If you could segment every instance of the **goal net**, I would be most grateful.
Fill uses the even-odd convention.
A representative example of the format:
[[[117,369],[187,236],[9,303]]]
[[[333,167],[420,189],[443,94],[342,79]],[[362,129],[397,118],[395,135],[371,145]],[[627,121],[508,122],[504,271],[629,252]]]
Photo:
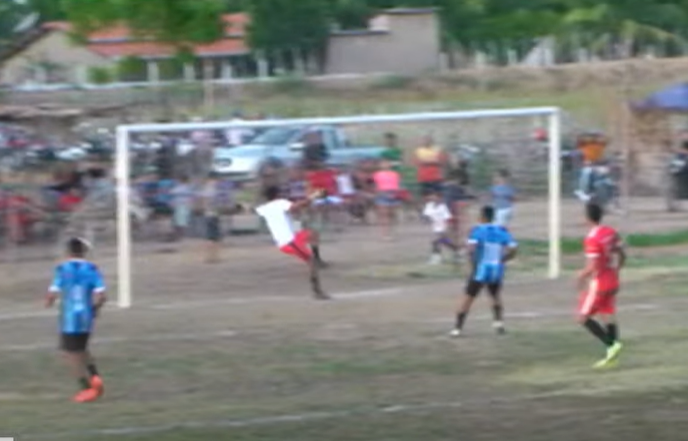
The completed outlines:
[[[260,284],[263,295],[286,293],[293,278],[298,286],[299,268],[276,253],[266,230],[252,210],[261,200],[261,187],[277,184],[286,192],[298,192],[304,158],[317,153],[314,144],[326,145],[326,167],[342,175],[337,195],[313,216],[324,230],[322,251],[337,264],[333,270],[340,286],[350,279],[357,288],[378,286],[375,279],[400,278],[427,271],[428,277],[452,274],[452,265],[427,266],[433,234],[432,226],[420,219],[425,196],[432,185],[418,180],[434,181],[433,176],[420,178],[418,160],[423,157],[425,170],[431,170],[432,159],[425,158],[433,149],[418,150],[427,145],[441,148],[441,187],[438,194],[460,212],[461,223],[454,238],[464,243],[468,224],[475,223],[480,205],[493,203],[492,187],[501,171],[516,191],[516,202],[509,228],[524,248],[512,271],[532,276],[558,278],[560,270],[560,199],[567,182],[560,169],[560,114],[557,108],[512,109],[317,118],[128,125],[117,127],[115,167],[117,211],[110,258],[110,279],[116,282],[118,306],[128,308],[135,301],[163,308],[195,302],[238,302],[247,297],[249,291]],[[384,163],[400,173],[402,190],[391,210],[377,192],[370,176]],[[108,240],[89,226],[98,253],[104,253]],[[219,249],[219,263],[205,263],[216,257],[215,235],[224,236]],[[208,227],[207,212],[213,211],[221,221]],[[386,213],[396,211],[393,218]]]

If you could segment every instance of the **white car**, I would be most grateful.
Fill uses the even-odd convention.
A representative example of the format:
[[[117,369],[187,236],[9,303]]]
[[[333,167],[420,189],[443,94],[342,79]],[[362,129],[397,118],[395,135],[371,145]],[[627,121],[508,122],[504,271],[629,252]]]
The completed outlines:
[[[299,162],[303,156],[306,136],[314,132],[318,132],[329,154],[328,164],[341,165],[352,163],[359,159],[370,158],[377,158],[385,148],[377,146],[353,146],[348,142],[343,134],[338,128],[331,126],[315,126],[313,127],[275,127],[262,133],[252,140],[250,144],[231,148],[215,148],[212,170],[220,175],[241,179],[253,179],[257,177],[262,164],[270,158],[286,166],[290,166]]]

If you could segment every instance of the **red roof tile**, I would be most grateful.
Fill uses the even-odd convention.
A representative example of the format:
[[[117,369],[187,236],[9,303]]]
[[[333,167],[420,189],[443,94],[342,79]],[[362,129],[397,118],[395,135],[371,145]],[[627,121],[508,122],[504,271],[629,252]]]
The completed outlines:
[[[146,58],[168,57],[174,54],[175,50],[172,46],[149,41],[137,41],[131,34],[131,30],[121,24],[110,28],[97,31],[88,36],[87,48],[105,57],[121,57],[134,56]],[[245,14],[223,14],[222,19],[225,24],[225,36],[232,36],[209,44],[194,45],[193,50],[196,55],[207,56],[245,53],[249,51],[243,37],[250,18]],[[66,22],[48,22],[43,25],[44,29],[51,31],[71,32],[72,26]]]

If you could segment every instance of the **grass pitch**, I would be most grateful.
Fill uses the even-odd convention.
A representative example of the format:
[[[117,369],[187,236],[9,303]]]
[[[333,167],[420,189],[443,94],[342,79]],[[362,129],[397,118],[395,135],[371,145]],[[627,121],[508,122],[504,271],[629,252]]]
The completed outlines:
[[[25,439],[230,440],[392,440],[399,441],[463,439],[478,440],[594,440],[642,439],[651,433],[655,440],[676,440],[688,425],[682,417],[688,383],[684,377],[688,351],[683,325],[687,303],[682,296],[688,275],[666,275],[668,261],[686,260],[685,254],[673,253],[673,258],[644,256],[627,271],[630,281],[622,295],[621,330],[626,349],[619,368],[601,373],[589,369],[604,349],[571,321],[576,295],[566,281],[513,283],[506,292],[509,335],[500,338],[491,333],[488,310],[481,301],[468,321],[466,338],[449,340],[445,332],[451,327],[453,303],[461,284],[456,279],[427,283],[407,282],[387,295],[349,296],[330,303],[316,303],[300,296],[230,305],[198,304],[172,311],[145,306],[128,312],[114,312],[104,315],[94,347],[107,382],[107,398],[92,405],[72,405],[66,401],[75,388],[51,349],[52,318],[1,320],[3,362],[0,368],[1,433]]]

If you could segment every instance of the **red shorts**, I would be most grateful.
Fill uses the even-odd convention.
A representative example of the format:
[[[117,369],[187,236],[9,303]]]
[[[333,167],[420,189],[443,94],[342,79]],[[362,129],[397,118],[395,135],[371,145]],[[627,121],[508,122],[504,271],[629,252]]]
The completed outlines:
[[[581,293],[579,299],[578,312],[580,315],[589,316],[599,314],[611,315],[616,313],[616,296],[618,289],[618,284],[615,288],[606,286],[605,290],[599,289],[603,286],[598,279],[594,279],[590,283],[588,290]]]
[[[302,230],[297,232],[292,242],[281,247],[280,246],[280,251],[284,253],[295,257],[305,262],[310,262],[312,255],[309,243],[310,243],[311,235],[310,231],[306,230]]]
[[[405,189],[399,189],[397,193],[397,197],[400,201],[405,202],[409,202],[412,200],[412,196],[411,192]]]

